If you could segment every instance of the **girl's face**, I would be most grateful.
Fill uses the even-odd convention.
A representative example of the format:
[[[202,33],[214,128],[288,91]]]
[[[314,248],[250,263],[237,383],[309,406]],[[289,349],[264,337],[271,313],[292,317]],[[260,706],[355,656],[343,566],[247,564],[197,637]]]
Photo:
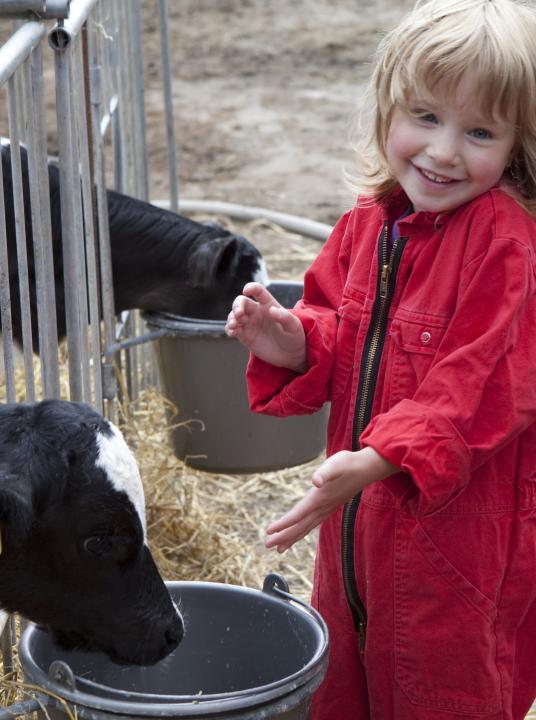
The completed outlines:
[[[392,172],[410,199],[416,211],[443,212],[452,210],[472,200],[499,183],[510,160],[516,139],[514,123],[508,120],[486,115],[479,105],[476,85],[468,72],[450,101],[437,99],[446,95],[439,86],[437,96],[411,95],[406,107],[395,106],[386,145],[386,156]]]

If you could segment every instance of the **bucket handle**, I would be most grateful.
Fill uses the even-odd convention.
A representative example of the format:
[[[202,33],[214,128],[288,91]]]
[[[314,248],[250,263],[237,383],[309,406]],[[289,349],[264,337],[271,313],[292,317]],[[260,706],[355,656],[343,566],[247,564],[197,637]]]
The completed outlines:
[[[67,663],[61,660],[55,660],[49,665],[48,675],[49,679],[57,683],[67,689],[72,691],[76,691],[76,679],[72,669]]]
[[[317,610],[290,593],[288,582],[279,574],[274,572],[268,574],[265,578],[262,590],[268,594],[283,598],[287,601],[295,603],[301,606],[309,614],[315,618],[323,629],[324,637],[328,638],[328,631],[325,621]]]
[[[269,594],[281,594],[288,595],[290,594],[288,582],[278,573],[272,572],[265,577],[262,590]]]

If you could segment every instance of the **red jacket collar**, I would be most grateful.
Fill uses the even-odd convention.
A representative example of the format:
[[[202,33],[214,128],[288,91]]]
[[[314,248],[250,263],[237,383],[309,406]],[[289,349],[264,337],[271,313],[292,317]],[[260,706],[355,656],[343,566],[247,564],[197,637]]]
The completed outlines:
[[[418,211],[420,212],[414,212],[404,217],[400,222],[399,226],[401,235],[413,235],[436,230],[446,224],[455,211],[439,213]],[[382,209],[384,221],[387,221],[390,225],[403,215],[411,201],[402,188],[398,186],[390,193],[377,201]]]

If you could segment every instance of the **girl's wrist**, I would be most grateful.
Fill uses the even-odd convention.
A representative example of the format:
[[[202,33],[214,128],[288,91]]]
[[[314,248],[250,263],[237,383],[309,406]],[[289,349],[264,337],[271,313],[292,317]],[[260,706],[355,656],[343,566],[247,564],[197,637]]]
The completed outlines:
[[[302,361],[297,361],[288,365],[287,364],[287,368],[299,374],[303,374],[307,371],[308,367],[307,362],[305,357]]]
[[[384,479],[401,471],[399,467],[394,465],[376,451],[372,447],[368,446],[358,451],[359,458],[365,461],[367,478],[370,478],[369,483]]]
[[[305,342],[303,347],[300,351],[290,354],[286,363],[285,362],[285,367],[298,373],[302,374],[306,372],[308,368],[306,347]]]

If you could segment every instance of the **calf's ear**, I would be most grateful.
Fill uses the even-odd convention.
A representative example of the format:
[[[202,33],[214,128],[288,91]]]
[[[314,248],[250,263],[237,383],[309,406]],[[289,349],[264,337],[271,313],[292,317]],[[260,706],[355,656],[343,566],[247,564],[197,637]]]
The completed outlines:
[[[229,269],[232,260],[236,254],[238,245],[236,238],[234,236],[213,238],[206,242],[199,244],[192,252],[188,260],[189,283],[195,287],[206,287],[211,285],[217,277],[225,275]]]
[[[32,499],[25,478],[21,475],[0,471],[0,532],[2,544],[2,552],[6,551],[6,546],[17,546],[24,542],[30,531],[32,523]]]

